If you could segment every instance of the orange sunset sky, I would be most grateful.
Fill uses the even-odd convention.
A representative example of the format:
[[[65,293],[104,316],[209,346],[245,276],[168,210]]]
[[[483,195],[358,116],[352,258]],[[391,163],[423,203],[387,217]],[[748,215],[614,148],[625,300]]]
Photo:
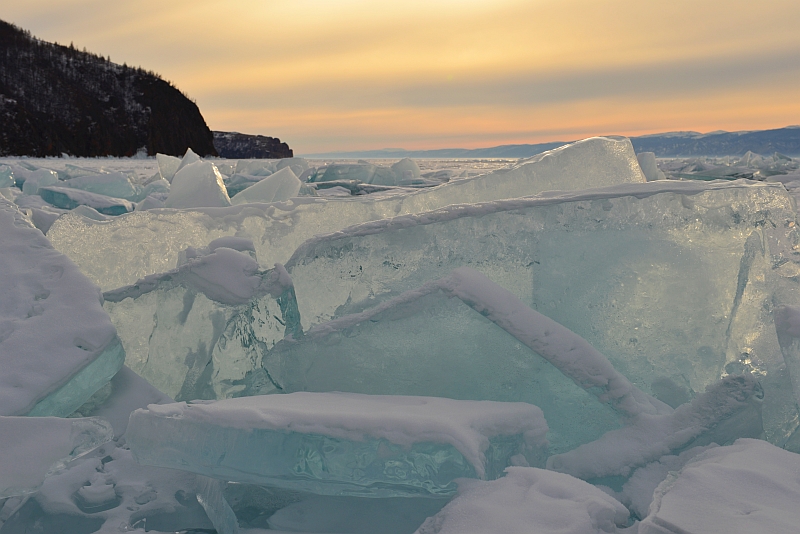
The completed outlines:
[[[800,1],[796,0],[426,0],[383,1],[262,0],[2,0],[0,18],[31,31],[35,36],[111,57],[112,61],[154,70],[195,99],[211,129],[278,136],[299,153],[398,147],[410,149],[476,147],[575,139],[601,134],[637,135],[678,130],[696,131],[765,129],[800,124]]]

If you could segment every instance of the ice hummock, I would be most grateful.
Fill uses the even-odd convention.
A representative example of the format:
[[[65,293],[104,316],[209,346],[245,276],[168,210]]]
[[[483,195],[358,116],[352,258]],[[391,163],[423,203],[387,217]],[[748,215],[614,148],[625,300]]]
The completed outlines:
[[[639,390],[614,368],[607,358],[574,333],[525,305],[516,296],[473,269],[461,266],[442,279],[429,282],[371,309],[338,318],[280,342],[264,361],[264,366],[284,391],[354,391],[365,393],[440,395],[455,398],[529,402],[542,408],[551,423],[555,451],[571,447],[595,438],[606,429],[617,425],[619,417],[631,418],[643,413],[656,414],[671,413],[671,408]],[[582,413],[577,419],[568,407],[578,407]],[[587,391],[600,402],[587,404]],[[427,329],[437,334],[425,335]]]
[[[123,364],[124,352],[107,313],[103,310],[99,291],[68,258],[54,249],[40,231],[32,227],[15,207],[4,199],[0,199],[0,341],[0,415],[14,415],[65,416],[71,413],[111,379]]]
[[[127,365],[169,396],[178,400],[212,399],[276,391],[275,386],[261,366],[262,357],[280,339],[299,328],[291,280],[281,265],[263,272],[251,255],[254,244],[243,238],[224,237],[212,242],[207,249],[190,248],[182,253],[183,263],[176,269],[146,277],[133,285],[106,292],[104,305],[116,327],[127,354]]]
[[[142,464],[181,469],[226,480],[306,490],[320,494],[380,497],[454,493],[456,477],[495,479],[509,464],[539,463],[546,444],[547,425],[540,409],[530,404],[481,401],[462,401],[440,398],[299,392],[294,394],[257,396],[194,404],[179,403],[151,407],[133,412],[126,437],[137,460]]]
[[[428,213],[373,222],[307,241],[285,265],[294,282],[304,331],[336,319],[376,307],[466,264],[480,271],[528,305],[583,337],[636,386],[673,407],[690,401],[724,375],[751,371],[762,377],[764,426],[769,440],[779,444],[793,431],[794,397],[783,372],[783,361],[767,303],[792,283],[796,229],[792,200],[781,185],[748,182],[716,183],[663,181],[573,193],[553,193],[534,197],[452,207]],[[329,379],[368,388],[371,384],[357,376],[383,364],[404,368],[404,360],[389,355],[407,343],[432,361],[469,361],[502,345],[509,356],[507,390],[474,379],[459,388],[459,398],[522,400],[531,393],[520,385],[529,380],[542,384],[541,374],[519,363],[522,353],[506,335],[496,333],[464,306],[429,302],[432,312],[423,318],[425,304],[419,311],[353,327],[326,348],[298,339],[310,356],[318,348],[343,362],[370,362],[347,375],[329,373]],[[578,429],[608,428],[609,416],[594,412],[587,424],[575,423]],[[398,387],[438,387],[434,382],[422,380]],[[392,382],[397,374],[380,375],[382,383]],[[412,339],[404,340],[404,330],[416,332]],[[435,390],[415,390],[414,394],[435,394]],[[313,385],[314,391],[326,387],[324,380]],[[483,395],[516,395],[514,399]]]
[[[125,215],[106,222],[98,222],[70,213],[55,222],[48,232],[48,236],[57,248],[75,261],[92,280],[105,290],[128,285],[147,275],[166,271],[174,266],[179,252],[188,246],[202,247],[218,237],[233,235],[253,239],[261,266],[285,263],[299,245],[314,235],[336,231],[351,225],[407,214],[420,213],[453,204],[481,202],[532,195],[551,189],[574,190],[612,184],[641,183],[645,181],[628,139],[592,138],[557,149],[520,162],[512,168],[450,182],[437,187],[394,194],[387,197],[303,198],[272,205],[244,205],[223,209],[200,208],[179,211],[153,210]],[[194,190],[195,181],[188,179],[186,191],[178,190],[175,175],[170,196],[177,204],[167,203],[167,207],[218,206],[230,204],[220,197],[223,185],[217,181],[207,162],[196,162],[178,172],[195,174],[189,168],[203,169],[205,194]],[[136,254],[131,254],[131,240],[136,243]]]

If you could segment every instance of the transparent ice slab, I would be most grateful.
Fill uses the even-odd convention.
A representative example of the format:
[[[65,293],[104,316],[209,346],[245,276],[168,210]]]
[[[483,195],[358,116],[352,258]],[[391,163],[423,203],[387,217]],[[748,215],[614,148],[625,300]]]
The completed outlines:
[[[312,236],[337,231],[350,225],[411,213],[418,213],[452,204],[478,202],[531,195],[550,189],[570,190],[624,183],[636,183],[645,181],[628,139],[592,138],[551,151],[521,162],[513,168],[451,182],[440,186],[382,198],[367,197],[336,199],[304,198],[273,205],[244,205],[225,209],[155,210],[129,214],[111,221],[98,222],[71,213],[57,220],[47,234],[56,247],[75,261],[92,280],[105,290],[128,285],[147,275],[166,271],[174,267],[179,252],[188,246],[203,247],[216,238],[228,235],[248,237],[255,243],[260,263],[266,267],[285,262],[299,245]],[[176,194],[174,180],[172,194]]]
[[[77,189],[106,196],[124,199],[131,201],[138,199],[139,191],[135,188],[128,175],[121,172],[114,172],[110,173],[97,174],[75,177],[61,183],[62,186]]]
[[[774,329],[771,309],[774,300],[796,293],[797,263],[793,248],[798,241],[793,202],[782,186],[749,182],[712,183],[663,181],[575,193],[544,194],[539,197],[456,207],[349,228],[337,234],[308,240],[285,265],[294,280],[303,330],[374,307],[465,265],[482,272],[530,306],[580,335],[610,360],[616,369],[645,392],[674,407],[687,402],[727,374],[755,373],[765,389],[764,422],[768,438],[777,443],[793,430],[792,422],[797,413]],[[407,318],[410,346],[421,352],[429,342],[428,358],[452,360],[455,353],[476,360],[487,348],[467,326],[461,342],[458,335],[466,309],[457,305],[442,312],[429,329],[421,318]],[[367,343],[362,351],[357,339],[342,341],[353,347],[352,359],[372,362],[369,366],[395,365],[396,358],[373,353]],[[491,398],[477,379],[464,388],[473,388],[472,399]],[[522,387],[509,372],[508,394]],[[356,366],[347,381],[357,383],[362,369]],[[514,362],[517,356],[510,341],[506,352]],[[451,342],[438,344],[440,332]],[[414,393],[436,395],[436,389]]]
[[[343,394],[296,393],[287,395],[267,395],[204,403],[153,406],[133,412],[126,437],[136,460],[142,464],[181,469],[225,480],[310,491],[319,494],[381,497],[453,494],[457,477],[496,479],[510,463],[541,462],[547,428],[541,410],[529,404],[463,401],[437,398]]]
[[[0,463],[0,499],[31,494],[39,488],[46,478],[64,467],[71,461],[89,452],[113,438],[113,430],[108,422],[95,418],[80,418],[65,419],[54,417],[41,418],[0,416],[0,449],[2,456]]]
[[[51,186],[39,188],[38,194],[47,202],[59,208],[66,209],[74,209],[80,206],[88,206],[103,214],[112,216],[124,214],[133,211],[134,205],[127,200],[67,187]]]
[[[32,227],[12,204],[0,198],[0,415],[68,415],[89,398],[119,370],[124,360],[124,354],[108,314],[102,309],[100,292],[68,258],[54,249],[40,231]]]
[[[275,391],[275,386],[261,367],[262,356],[288,332],[294,332],[299,328],[291,281],[281,266],[261,272],[255,260],[247,254],[227,247],[241,245],[242,240],[223,238],[219,242],[223,245],[210,251],[189,250],[193,256],[177,269],[142,279],[136,284],[105,293],[105,307],[117,329],[127,354],[126,364],[158,389],[176,400],[213,399]]]
[[[313,328],[300,336],[291,336],[276,345],[263,364],[284,391],[355,391],[361,393],[436,395],[457,399],[482,398],[503,401],[520,401],[538,405],[551,422],[550,439],[554,453],[594,439],[620,424],[620,416],[631,418],[643,413],[669,413],[672,409],[640,391],[612,367],[609,361],[576,334],[526,306],[515,296],[473,269],[461,267],[439,280],[435,280],[363,312],[345,316]]]

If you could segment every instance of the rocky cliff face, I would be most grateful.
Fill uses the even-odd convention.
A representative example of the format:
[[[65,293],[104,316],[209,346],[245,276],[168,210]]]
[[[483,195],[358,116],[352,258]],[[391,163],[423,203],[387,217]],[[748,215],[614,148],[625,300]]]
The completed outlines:
[[[188,147],[202,155],[217,155],[213,142],[213,136],[196,105],[176,88],[152,72],[113,63],[103,57],[68,47],[41,41],[13,25],[0,21],[0,155],[58,156],[64,153],[76,156],[131,156],[144,148],[150,156],[159,153],[182,156]]]
[[[214,144],[221,158],[240,159],[287,158],[293,156],[293,152],[286,143],[280,141],[280,139],[259,135],[251,135],[234,132],[226,132],[214,131]]]

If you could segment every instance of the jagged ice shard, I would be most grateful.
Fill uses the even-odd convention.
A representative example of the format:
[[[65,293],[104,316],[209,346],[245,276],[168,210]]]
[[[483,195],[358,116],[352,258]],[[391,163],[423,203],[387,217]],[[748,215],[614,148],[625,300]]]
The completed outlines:
[[[344,393],[296,393],[285,395],[268,395],[192,404],[180,403],[156,406],[133,412],[126,437],[136,460],[143,464],[183,469],[220,479],[311,491],[320,494],[379,497],[453,494],[456,478],[496,479],[509,464],[540,463],[546,446],[547,425],[539,408],[527,404],[396,396],[373,396]]]
[[[262,356],[278,341],[299,328],[291,280],[280,265],[262,272],[252,257],[253,242],[242,238],[219,238],[203,250],[190,249],[183,253],[185,264],[168,272],[149,276],[132,285],[106,292],[104,305],[116,327],[127,354],[126,364],[159,389],[176,400],[212,399],[272,392],[276,388],[261,366]]]
[[[790,282],[796,233],[792,200],[779,184],[663,182],[460,206],[362,225],[311,240],[299,248],[286,267],[294,282],[305,337],[293,337],[265,360],[266,369],[288,390],[320,391],[341,390],[466,398],[533,402],[543,408],[551,423],[553,452],[567,450],[621,424],[618,415],[587,397],[557,371],[531,355],[529,349],[464,304],[434,294],[406,303],[391,300],[448,274],[454,268],[467,265],[483,273],[525,303],[586,339],[638,388],[674,408],[689,401],[725,375],[753,371],[760,379],[766,393],[763,405],[764,426],[769,440],[780,444],[791,432],[796,410],[790,383],[786,378],[770,311],[773,296]],[[339,328],[337,322],[393,301],[398,306],[368,320]],[[549,408],[559,413],[558,421],[549,415]]]
[[[0,198],[0,415],[67,416],[114,376],[123,364],[125,354],[108,315],[102,308],[100,292],[67,257],[53,249],[47,239],[24,218],[14,205]]]
[[[223,209],[201,208],[177,211],[156,209],[125,215],[109,221],[96,221],[72,213],[60,218],[48,231],[48,236],[56,248],[69,256],[103,291],[134,283],[139,278],[174,268],[180,251],[188,246],[203,247],[216,238],[233,235],[253,239],[261,266],[271,267],[275,263],[284,263],[299,245],[314,235],[335,231],[350,225],[401,215],[437,209],[450,204],[479,202],[530,195],[553,189],[572,190],[616,184],[645,182],[629,140],[620,138],[590,138],[522,161],[512,168],[452,182],[433,188],[381,198],[359,197],[340,199],[302,198],[272,205],[248,204]],[[175,207],[227,205],[219,191],[221,187],[207,162],[197,162],[180,169],[172,181],[171,197]],[[205,193],[191,194],[190,179],[196,172],[202,174]],[[177,186],[182,172],[186,175],[187,192]]]
[[[479,176],[474,172],[506,164],[495,161],[399,162],[392,166],[334,164],[312,170],[304,160],[203,161],[189,150],[184,158],[91,162],[20,160],[0,168],[1,194],[18,205],[18,228],[11,230],[0,217],[0,352],[0,395],[21,384],[35,406],[14,413],[65,415],[74,403],[23,381],[59,379],[68,392],[93,393],[71,416],[107,419],[115,440],[74,458],[112,435],[109,425],[88,433],[89,442],[62,440],[87,420],[0,416],[0,533],[66,531],[77,534],[123,530],[249,532],[272,531],[372,533],[594,532],[654,534],[796,531],[800,382],[800,247],[796,211],[799,162],[783,155],[670,161],[632,152],[627,140],[596,137]],[[65,372],[71,357],[51,353],[47,344],[86,317],[101,331],[108,323],[87,280],[47,293],[31,282],[45,280],[52,250],[24,218],[53,238],[105,289],[103,306],[118,329],[128,362],[107,384],[96,362],[122,363],[106,357]],[[57,186],[88,200],[101,186],[136,201],[138,213],[107,216],[84,204],[67,213],[43,201],[57,173]],[[373,172],[368,184],[338,180],[303,185],[331,172]],[[35,342],[34,368],[21,366],[16,349]],[[57,345],[87,347],[94,337],[69,333]],[[69,310],[54,320],[53,303],[70,303]],[[195,207],[163,208],[171,193],[174,204]]]

